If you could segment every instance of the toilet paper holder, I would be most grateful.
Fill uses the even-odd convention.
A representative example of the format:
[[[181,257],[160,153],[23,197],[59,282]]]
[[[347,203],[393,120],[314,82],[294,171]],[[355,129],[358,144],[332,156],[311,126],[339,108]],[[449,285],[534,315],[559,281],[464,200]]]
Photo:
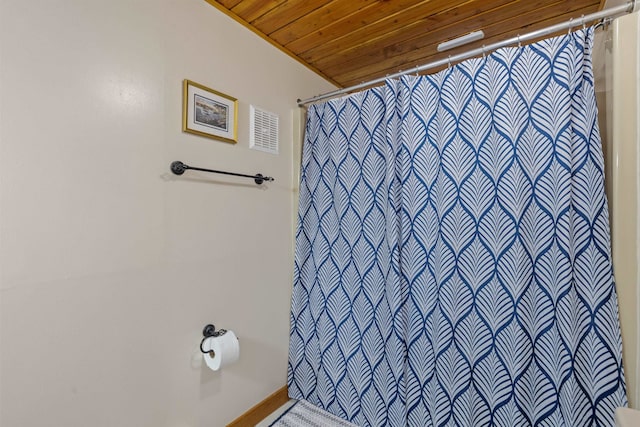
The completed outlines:
[[[200,344],[200,351],[206,354],[210,352],[203,349],[203,347],[204,342],[207,338],[212,337],[216,337],[224,335],[227,331],[228,330],[222,329],[216,330],[215,326],[212,324],[208,324],[204,327],[203,332],[203,334],[204,338],[202,340]]]

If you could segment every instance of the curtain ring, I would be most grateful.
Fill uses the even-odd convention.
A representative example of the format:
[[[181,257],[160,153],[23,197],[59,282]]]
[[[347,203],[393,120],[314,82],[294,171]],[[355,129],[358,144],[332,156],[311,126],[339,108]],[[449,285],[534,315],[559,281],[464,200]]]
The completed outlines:
[[[448,68],[451,68],[451,55],[449,55],[448,58]]]
[[[571,30],[573,26],[571,25],[573,20],[573,18],[570,18],[569,21],[569,26],[567,35],[570,35],[571,34]]]
[[[520,34],[518,34],[517,37],[518,43],[518,47],[520,48],[522,47],[521,43]]]
[[[482,48],[482,53],[483,59],[486,59],[486,55],[485,48],[486,47],[483,43]]]
[[[584,13],[581,17],[582,28],[584,32],[585,29],[586,30],[585,16]]]

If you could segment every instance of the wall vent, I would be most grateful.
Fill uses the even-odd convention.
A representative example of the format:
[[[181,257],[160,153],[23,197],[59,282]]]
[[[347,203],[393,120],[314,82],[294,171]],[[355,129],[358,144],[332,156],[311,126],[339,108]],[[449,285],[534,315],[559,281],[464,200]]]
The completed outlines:
[[[279,119],[278,115],[262,110],[251,105],[250,110],[250,148],[274,154],[278,154],[278,127]]]

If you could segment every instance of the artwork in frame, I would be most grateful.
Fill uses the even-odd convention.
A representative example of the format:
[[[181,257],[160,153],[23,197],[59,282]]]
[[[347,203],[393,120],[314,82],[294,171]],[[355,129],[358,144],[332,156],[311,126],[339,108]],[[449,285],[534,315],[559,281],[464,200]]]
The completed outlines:
[[[237,143],[237,99],[192,81],[185,79],[183,83],[183,131],[231,143]]]

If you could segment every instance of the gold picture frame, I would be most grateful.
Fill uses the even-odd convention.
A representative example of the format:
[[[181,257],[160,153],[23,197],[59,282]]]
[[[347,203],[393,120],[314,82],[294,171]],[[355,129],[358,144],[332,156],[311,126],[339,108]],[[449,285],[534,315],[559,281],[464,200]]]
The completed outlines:
[[[182,131],[235,144],[237,140],[237,114],[238,104],[237,99],[187,79],[183,83],[183,124]]]

